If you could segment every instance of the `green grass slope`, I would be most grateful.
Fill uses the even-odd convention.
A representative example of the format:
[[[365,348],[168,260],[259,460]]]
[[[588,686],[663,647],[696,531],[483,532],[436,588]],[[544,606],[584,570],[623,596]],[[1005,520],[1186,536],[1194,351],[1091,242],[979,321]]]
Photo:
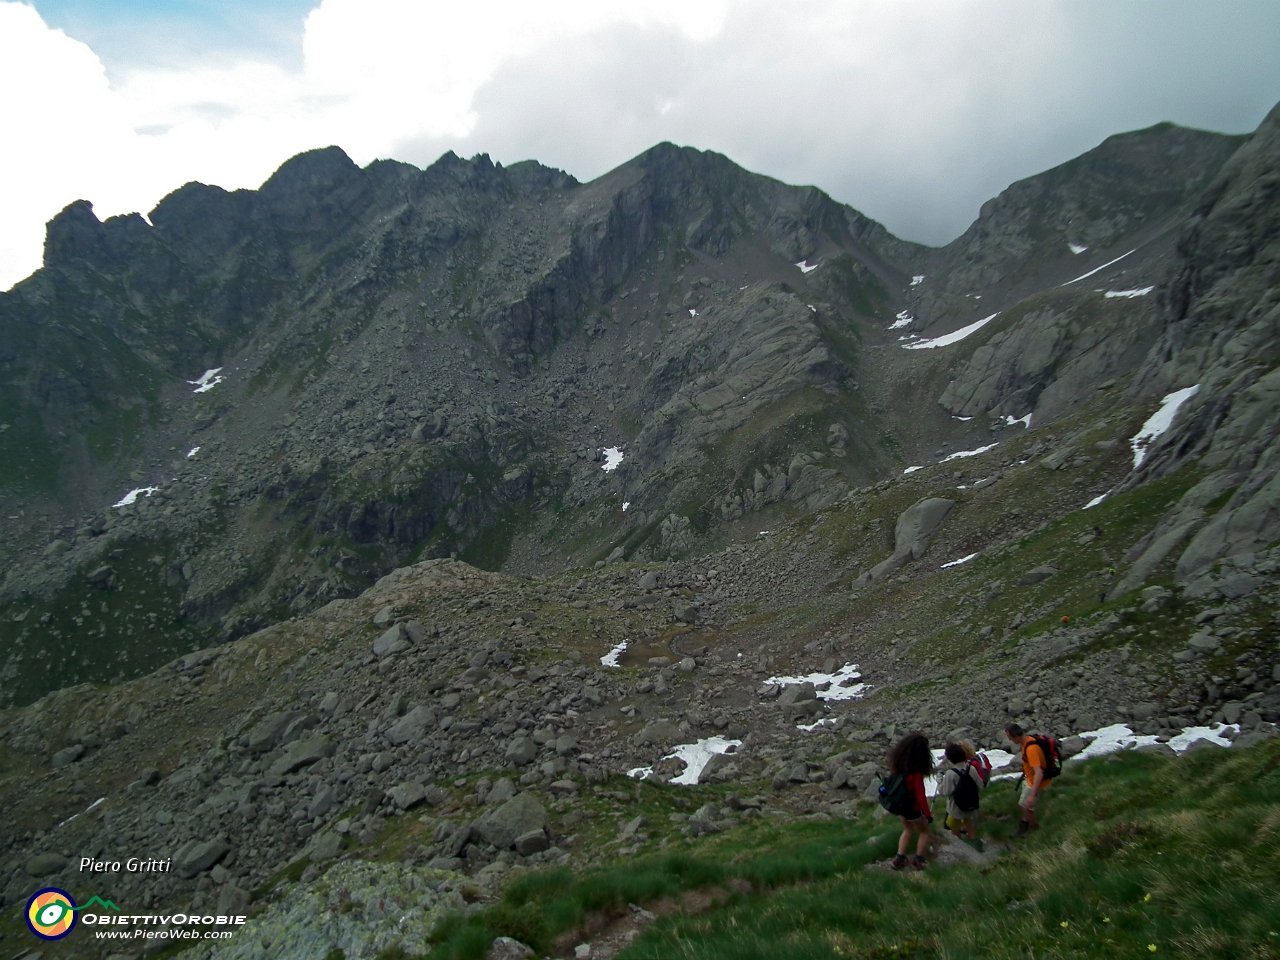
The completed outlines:
[[[761,821],[669,852],[581,874],[565,869],[523,876],[508,887],[503,900],[482,912],[456,917],[439,930],[433,956],[479,958],[496,935],[516,936],[544,954],[572,955],[571,945],[627,915],[629,903],[647,904],[664,913],[618,956],[650,960],[791,960],[852,957],[1043,958],[1170,956],[1234,959],[1280,957],[1280,862],[1273,852],[1280,833],[1280,738],[1239,752],[1213,749],[1174,759],[1130,752],[1070,765],[1041,805],[1042,829],[985,866],[935,864],[923,872],[894,873],[875,865],[892,854],[898,833],[894,822],[865,811],[853,821],[820,820],[777,827]],[[1016,823],[1016,784],[1005,781],[986,791],[982,831],[997,847]],[[691,891],[699,891],[704,911],[661,910],[661,904],[692,903]]]

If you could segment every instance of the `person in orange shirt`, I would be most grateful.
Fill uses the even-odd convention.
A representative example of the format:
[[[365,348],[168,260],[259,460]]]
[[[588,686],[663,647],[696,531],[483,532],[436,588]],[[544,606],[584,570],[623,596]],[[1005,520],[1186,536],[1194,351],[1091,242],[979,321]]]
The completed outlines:
[[[1022,818],[1013,835],[1017,839],[1037,829],[1039,825],[1035,811],[1038,795],[1048,787],[1050,781],[1045,776],[1048,766],[1048,761],[1042,748],[1017,723],[1010,723],[1005,727],[1006,738],[1020,749],[1024,780],[1019,803],[1022,810]]]

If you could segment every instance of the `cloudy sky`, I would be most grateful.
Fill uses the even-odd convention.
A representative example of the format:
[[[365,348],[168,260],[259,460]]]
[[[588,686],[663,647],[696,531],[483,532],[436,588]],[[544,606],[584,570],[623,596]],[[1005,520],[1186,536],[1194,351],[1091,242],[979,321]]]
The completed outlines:
[[[89,199],[100,217],[150,208],[165,194],[193,178],[227,187],[257,187],[285,158],[307,148],[338,143],[360,164],[389,157],[425,166],[449,148],[466,157],[482,151],[505,163],[532,157],[589,180],[661,140],[720,151],[747,167],[791,182],[816,184],[911,239],[941,244],[964,230],[982,201],[1009,183],[1084,152],[1111,133],[1165,121],[1230,132],[1251,131],[1280,96],[1280,3],[1093,0],[813,0],[567,0],[466,2],[425,0],[0,0],[0,290],[39,267],[44,223],[71,200]]]

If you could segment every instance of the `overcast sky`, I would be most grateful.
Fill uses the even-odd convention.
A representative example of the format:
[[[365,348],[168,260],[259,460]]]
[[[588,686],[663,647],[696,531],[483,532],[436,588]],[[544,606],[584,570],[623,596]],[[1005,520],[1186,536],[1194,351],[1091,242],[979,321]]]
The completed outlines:
[[[983,200],[1013,181],[1067,160],[1114,133],[1165,121],[1229,132],[1251,131],[1280,96],[1280,2],[901,0],[781,3],[752,0],[521,0],[36,0],[0,4],[0,290],[39,267],[44,223],[73,199],[90,199],[99,217],[152,208],[163,195],[192,179],[229,187],[256,187],[291,154],[336,143],[361,164],[388,157],[426,166],[448,148],[466,157],[482,151],[505,163],[531,157],[589,180],[662,140],[723,152],[743,166],[795,183],[815,184],[912,240],[940,244],[963,232]]]

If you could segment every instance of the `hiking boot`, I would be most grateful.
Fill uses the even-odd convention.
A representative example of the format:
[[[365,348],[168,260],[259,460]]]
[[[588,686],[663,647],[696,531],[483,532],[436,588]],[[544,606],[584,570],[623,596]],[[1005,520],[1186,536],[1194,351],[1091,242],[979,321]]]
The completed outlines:
[[[1024,837],[1031,829],[1031,824],[1027,821],[1020,821],[1012,835],[1012,839],[1018,839]]]
[[[906,866],[907,860],[906,855],[899,854],[894,857],[891,863],[892,870],[901,870]]]
[[[925,858],[919,855],[915,855],[912,860],[912,867],[917,870],[922,870],[926,869],[927,865]]]

